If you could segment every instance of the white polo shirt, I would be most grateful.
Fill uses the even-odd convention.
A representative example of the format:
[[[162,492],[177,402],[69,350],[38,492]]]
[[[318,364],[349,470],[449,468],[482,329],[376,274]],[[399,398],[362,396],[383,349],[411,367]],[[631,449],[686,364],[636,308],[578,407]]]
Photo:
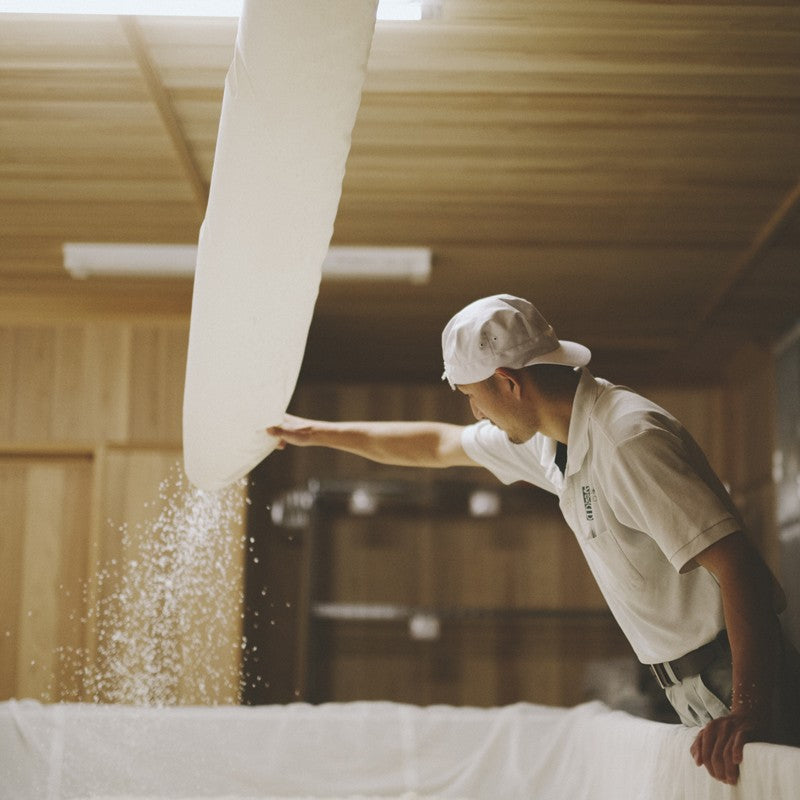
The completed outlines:
[[[563,516],[575,534],[591,570],[611,610],[641,662],[650,664],[672,660],[712,640],[724,624],[720,590],[713,576],[694,562],[694,557],[716,541],[744,527],[731,500],[697,444],[679,422],[661,408],[628,389],[594,377],[584,368],[575,396],[568,436],[568,458],[564,476],[555,463],[556,442],[539,433],[523,444],[512,444],[504,432],[486,420],[466,427],[461,438],[465,453],[492,472],[505,484],[525,480],[557,495]]]

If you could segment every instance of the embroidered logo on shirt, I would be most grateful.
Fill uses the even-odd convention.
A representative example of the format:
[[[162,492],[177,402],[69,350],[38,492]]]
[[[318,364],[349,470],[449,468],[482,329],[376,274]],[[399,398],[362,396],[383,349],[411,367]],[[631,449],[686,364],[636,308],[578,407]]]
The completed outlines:
[[[585,485],[581,487],[584,507],[587,521],[594,521],[595,518],[593,508],[593,503],[596,499],[596,494],[594,490],[591,486]]]

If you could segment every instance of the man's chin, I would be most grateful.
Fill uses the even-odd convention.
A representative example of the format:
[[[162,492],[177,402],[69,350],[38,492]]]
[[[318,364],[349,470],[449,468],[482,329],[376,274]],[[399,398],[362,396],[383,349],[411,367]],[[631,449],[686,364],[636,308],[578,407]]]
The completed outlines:
[[[491,420],[489,421],[492,425],[503,431],[506,435],[509,441],[513,444],[522,444],[529,439],[526,438],[520,438],[519,436],[515,436],[511,434],[500,426],[495,423]]]

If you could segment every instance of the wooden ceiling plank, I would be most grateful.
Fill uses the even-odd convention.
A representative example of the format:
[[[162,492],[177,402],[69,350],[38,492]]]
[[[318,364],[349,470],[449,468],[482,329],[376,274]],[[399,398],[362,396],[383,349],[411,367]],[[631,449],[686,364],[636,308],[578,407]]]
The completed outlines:
[[[195,199],[199,219],[204,217],[207,205],[209,188],[191,151],[179,120],[173,108],[168,94],[148,54],[134,17],[119,16],[119,21],[126,36],[147,87],[189,182]]]
[[[561,0],[540,0],[535,3],[525,0],[447,0],[442,7],[443,23],[482,25],[530,25],[540,27],[589,27],[595,29],[637,31],[643,29],[671,31],[705,29],[735,29],[767,31],[782,30],[800,25],[796,4],[784,2],[752,2],[748,3],[706,2],[678,3],[662,2],[642,2],[627,0],[590,0],[565,2]]]
[[[734,262],[730,270],[715,283],[715,290],[701,307],[681,343],[679,352],[697,342],[720,310],[734,295],[739,287],[761,261],[770,247],[775,243],[784,225],[800,208],[800,180],[784,196],[781,201],[758,231],[749,245]]]
[[[701,325],[707,322],[737,287],[758,264],[767,250],[776,240],[785,221],[800,208],[800,181],[798,181],[786,194],[774,211],[759,230],[749,246],[735,263],[724,281],[719,284],[717,290],[698,316],[698,323]]]
[[[199,227],[195,204],[189,201],[178,203],[158,198],[149,198],[143,202],[137,202],[121,197],[118,201],[88,200],[78,204],[69,200],[27,201],[23,202],[0,200],[0,238],[29,236],[33,239],[54,238],[64,241],[172,242],[181,243],[196,241]]]
[[[96,178],[82,176],[75,178],[57,178],[51,175],[44,180],[32,180],[28,177],[18,178],[4,178],[0,183],[0,201],[21,202],[67,201],[77,203],[85,202],[88,198],[94,201],[117,202],[122,193],[129,202],[147,203],[157,196],[161,202],[170,201],[180,203],[185,200],[185,183],[181,175],[171,179],[160,176],[149,179],[138,176],[128,179],[117,176],[113,180],[108,180],[106,175]]]

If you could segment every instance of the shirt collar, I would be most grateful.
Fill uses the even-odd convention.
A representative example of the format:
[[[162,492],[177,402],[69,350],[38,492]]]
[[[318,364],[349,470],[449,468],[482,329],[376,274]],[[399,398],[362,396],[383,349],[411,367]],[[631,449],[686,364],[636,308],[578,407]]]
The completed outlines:
[[[545,470],[545,476],[548,481],[559,490],[562,488],[565,476],[561,472],[555,462],[557,444],[555,440],[549,437],[541,436],[542,443],[541,448],[540,462]],[[568,463],[570,458],[568,451]]]
[[[568,457],[565,478],[579,471],[588,452],[589,442],[588,432],[590,415],[600,393],[600,384],[591,374],[585,366],[581,371],[581,375],[574,398],[568,433]]]

